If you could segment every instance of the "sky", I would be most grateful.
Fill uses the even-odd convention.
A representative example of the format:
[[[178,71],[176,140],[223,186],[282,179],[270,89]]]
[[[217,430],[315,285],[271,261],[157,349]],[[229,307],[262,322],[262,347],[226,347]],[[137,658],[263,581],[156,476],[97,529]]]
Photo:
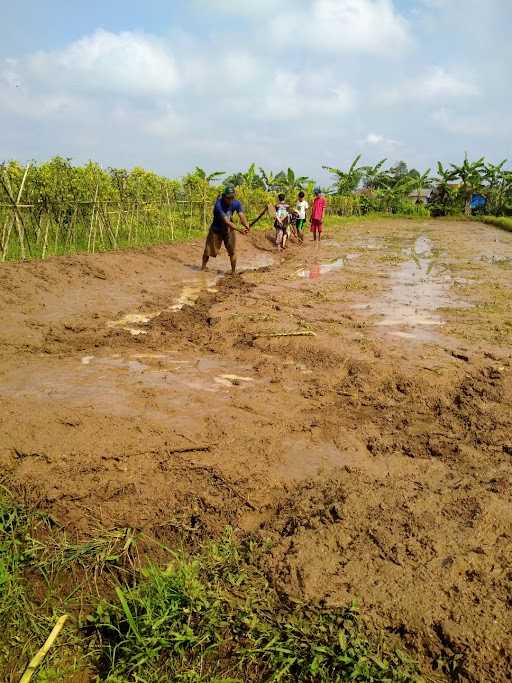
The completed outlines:
[[[346,167],[358,153],[366,164],[386,158],[392,163],[402,159],[422,171],[438,162],[462,161],[464,153],[496,162],[512,157],[512,0],[233,0],[25,0],[22,4],[0,0],[3,15],[0,27],[0,160],[41,161],[58,154],[82,163],[92,159],[107,167],[142,167],[177,178],[198,165],[209,171],[238,171],[252,164],[275,171],[292,166],[300,175],[326,180],[322,165]]]

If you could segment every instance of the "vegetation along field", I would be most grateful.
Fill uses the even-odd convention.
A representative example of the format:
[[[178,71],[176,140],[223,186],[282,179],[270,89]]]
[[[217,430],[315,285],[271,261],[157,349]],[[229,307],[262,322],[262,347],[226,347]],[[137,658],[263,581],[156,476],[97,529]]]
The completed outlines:
[[[132,682],[389,681],[509,681],[512,668],[512,355],[512,252],[510,174],[480,161],[438,171],[437,179],[403,168],[363,167],[357,158],[349,169],[331,169],[334,179],[324,240],[317,249],[310,240],[277,254],[269,221],[240,241],[239,275],[230,278],[225,252],[203,273],[197,270],[218,178],[198,169],[182,181],[170,181],[143,171],[103,171],[94,165],[78,168],[57,158],[40,166],[2,168],[2,262],[0,271],[0,681]],[[290,170],[273,176],[253,168],[232,178],[252,219],[283,187],[289,196],[310,182]],[[43,659],[26,669],[57,623],[62,626]],[[474,194],[486,197],[485,216],[471,215]],[[429,203],[417,202],[426,187],[434,193]]]

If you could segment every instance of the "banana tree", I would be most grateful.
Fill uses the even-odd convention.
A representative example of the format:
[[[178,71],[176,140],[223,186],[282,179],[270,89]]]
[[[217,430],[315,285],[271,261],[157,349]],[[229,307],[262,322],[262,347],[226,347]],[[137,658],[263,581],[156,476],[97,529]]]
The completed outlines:
[[[243,186],[247,189],[265,189],[265,184],[261,176],[256,171],[256,166],[253,162],[245,172],[241,171],[231,175],[226,179],[226,183],[233,185],[236,187]]]
[[[276,178],[273,172],[271,171],[266,172],[263,168],[260,167],[259,171],[267,192],[272,192],[275,188],[276,182]]]
[[[359,166],[358,165],[362,155],[358,155],[353,161],[347,171],[337,167],[323,166],[323,169],[329,172],[335,179],[335,186],[337,194],[347,195],[352,193],[358,188],[361,181],[364,176],[367,167]]]
[[[386,212],[393,212],[393,207],[396,208],[400,201],[407,197],[408,195],[414,187],[416,180],[407,176],[400,179],[393,185],[379,189],[377,192],[383,202]]]
[[[306,176],[296,176],[295,172],[290,168],[288,168],[287,172],[282,171],[276,175],[274,184],[275,188],[291,196],[295,191],[304,189],[304,186],[311,180]]]
[[[207,174],[203,168],[196,166],[194,172],[190,175],[204,181],[209,184],[220,179],[221,177],[225,175],[225,172],[217,171]]]
[[[417,201],[421,199],[421,194],[422,190],[431,187],[431,180],[430,176],[431,170],[429,167],[423,174],[409,174],[408,178],[411,180],[411,191],[415,193]]]
[[[461,191],[462,191],[464,202],[464,211],[467,216],[471,215],[471,199],[473,194],[482,189],[483,177],[485,170],[485,161],[483,157],[474,162],[470,162],[466,153],[463,163],[460,165],[450,164],[453,170],[454,177],[461,179],[462,185]]]
[[[390,186],[388,174],[382,169],[387,159],[384,158],[375,165],[363,167],[364,175],[364,187],[370,190],[374,190]]]
[[[489,201],[489,212],[497,215],[501,212],[503,201],[503,197],[505,186],[506,172],[502,169],[508,160],[504,160],[499,164],[495,165],[491,163],[487,163],[485,166],[484,175],[483,179],[486,184],[486,189]]]

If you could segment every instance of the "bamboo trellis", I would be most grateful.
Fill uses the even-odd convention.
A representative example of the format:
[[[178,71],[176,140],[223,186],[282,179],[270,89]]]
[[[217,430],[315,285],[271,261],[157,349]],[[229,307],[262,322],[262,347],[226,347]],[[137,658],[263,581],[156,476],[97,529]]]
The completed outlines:
[[[2,261],[12,258],[38,257],[43,259],[50,255],[80,251],[94,253],[98,250],[115,249],[121,246],[134,246],[167,241],[173,241],[179,237],[189,237],[196,233],[203,233],[207,227],[207,218],[210,207],[206,201],[190,199],[179,200],[170,198],[168,194],[158,201],[128,201],[99,199],[97,186],[93,198],[89,200],[43,203],[22,203],[24,181],[15,198],[7,181],[4,177],[4,186],[8,191],[9,203],[0,203],[0,252]]]
[[[32,165],[28,164],[24,169],[18,169],[15,180],[9,174],[5,166],[0,165],[0,260],[39,258],[77,252],[94,252],[129,246],[134,247],[202,235],[208,228],[216,188],[206,186],[193,193],[184,186],[178,195],[170,193],[166,185],[149,200],[143,198],[139,182],[128,194],[121,189],[104,191],[100,189],[101,173],[89,183],[90,198],[84,197],[84,189],[80,189],[81,197],[73,197],[73,190],[64,183],[57,186],[57,198],[36,192],[29,176]],[[268,203],[268,199],[249,194],[243,198],[246,214],[259,213],[262,203]],[[58,192],[72,196],[68,199],[58,197]]]

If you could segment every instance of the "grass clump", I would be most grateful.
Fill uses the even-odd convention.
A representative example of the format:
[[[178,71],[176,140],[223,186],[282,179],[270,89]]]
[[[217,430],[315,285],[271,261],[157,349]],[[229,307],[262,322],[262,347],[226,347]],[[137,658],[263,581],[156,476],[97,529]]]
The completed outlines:
[[[129,530],[106,532],[83,543],[70,542],[67,533],[49,517],[19,506],[0,488],[0,681],[17,682],[32,656],[40,649],[58,618],[66,612],[72,616],[35,675],[34,682],[72,681],[77,671],[83,679],[103,683],[182,683],[339,682],[343,681],[412,683],[419,680],[417,667],[404,654],[367,635],[354,606],[330,610],[294,602],[279,593],[261,568],[267,565],[268,547],[251,542],[238,543],[229,529],[218,542],[209,543],[193,555],[159,547],[171,560],[166,566],[142,565],[136,548],[141,541]],[[146,536],[142,542],[146,551],[151,541]]]
[[[402,654],[370,643],[361,627],[355,607],[329,610],[293,603],[281,597],[258,568],[258,554],[265,551],[251,546],[241,549],[228,533],[221,542],[211,545],[198,556],[177,555],[166,568],[148,567],[134,586],[117,586],[116,600],[100,604],[88,620],[97,651],[101,680],[110,683],[125,681],[143,681],[147,683],[162,683],[169,681],[295,681],[335,682],[340,681],[419,681],[416,667]]]

